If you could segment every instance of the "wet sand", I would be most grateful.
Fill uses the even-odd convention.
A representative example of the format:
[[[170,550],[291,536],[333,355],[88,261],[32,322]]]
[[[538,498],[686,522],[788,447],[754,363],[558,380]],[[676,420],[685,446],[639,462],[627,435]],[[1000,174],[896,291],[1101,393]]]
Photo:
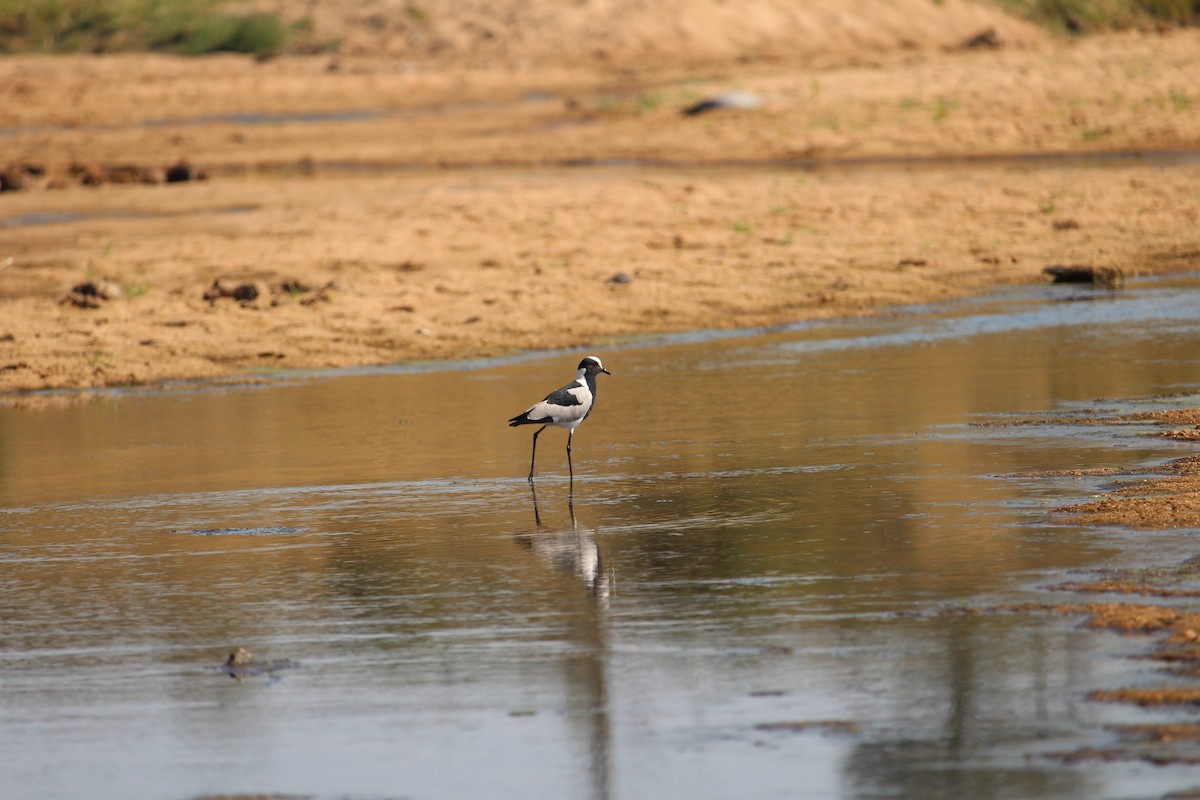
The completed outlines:
[[[1111,475],[1132,476],[1113,481],[1098,499],[1057,509],[1055,513],[1069,521],[1081,524],[1106,525],[1145,529],[1189,528],[1200,527],[1200,456],[1189,455],[1155,466],[1072,471],[1072,475]],[[1014,424],[1073,424],[1083,426],[1142,423],[1149,423],[1158,429],[1148,435],[1184,442],[1200,442],[1200,408],[1167,408],[1162,410],[1127,415],[1087,417],[1066,420],[1030,419]]]
[[[988,609],[992,612],[1078,616],[1085,627],[1101,632],[1149,637],[1142,657],[1159,666],[1162,677],[1150,684],[1092,691],[1086,696],[1090,702],[1127,704],[1149,709],[1193,709],[1200,705],[1200,616],[1189,605],[1200,595],[1200,555],[1180,563],[1144,568],[1105,569],[1091,575],[1046,587],[1051,590],[1089,598],[1081,602],[1027,604]],[[1097,499],[1055,510],[1061,520],[1085,524],[1138,529],[1179,529],[1200,527],[1200,456],[1186,456],[1158,466],[1076,471],[1069,474],[1136,476],[1115,481]],[[1186,720],[1108,726],[1116,741],[1110,746],[1047,754],[1068,764],[1095,761],[1142,761],[1159,765],[1200,763],[1200,723]],[[1058,420],[1057,424],[1093,425],[1151,423],[1162,429],[1148,434],[1183,441],[1196,441],[1200,432],[1200,408],[1175,408],[1138,414]],[[1042,424],[1050,420],[1027,420],[1016,424]]]
[[[1186,608],[1145,602],[1152,597],[1164,602],[1196,597],[1197,560],[1193,559],[1181,564],[1150,569],[1117,571],[1099,575],[1093,580],[1071,582],[1047,588],[1090,596],[1108,595],[1138,598],[1130,601],[1092,602],[1016,606],[992,611],[1077,616],[1088,629],[1120,635],[1149,637],[1140,657],[1157,666],[1160,677],[1149,680],[1147,684],[1092,691],[1085,696],[1089,702],[1133,705],[1147,709],[1193,709],[1200,706],[1200,616]],[[1200,723],[1190,719],[1106,726],[1116,739],[1109,747],[1085,747],[1071,751],[1043,754],[1047,757],[1070,763],[1094,761],[1143,761],[1158,765],[1200,763],[1200,752],[1195,745],[1200,739]]]

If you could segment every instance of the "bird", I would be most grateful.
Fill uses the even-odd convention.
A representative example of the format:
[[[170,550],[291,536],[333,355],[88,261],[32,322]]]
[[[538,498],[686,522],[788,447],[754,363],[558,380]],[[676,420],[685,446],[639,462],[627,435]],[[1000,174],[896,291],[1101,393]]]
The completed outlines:
[[[542,425],[533,435],[532,453],[528,481],[533,483],[537,439],[540,433],[549,425],[566,428],[568,432],[566,449],[570,479],[573,485],[573,468],[571,462],[571,445],[574,429],[588,417],[594,408],[597,394],[596,376],[601,373],[611,375],[597,356],[587,356],[579,362],[575,380],[549,394],[542,400],[508,421],[510,427],[525,425]]]

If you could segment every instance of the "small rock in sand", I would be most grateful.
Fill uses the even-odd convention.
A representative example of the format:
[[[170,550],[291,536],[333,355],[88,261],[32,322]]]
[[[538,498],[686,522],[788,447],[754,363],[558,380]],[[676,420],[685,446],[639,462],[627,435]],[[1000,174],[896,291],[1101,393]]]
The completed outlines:
[[[75,285],[62,301],[82,308],[98,308],[106,301],[118,299],[124,295],[120,286],[116,281],[104,278],[89,281]]]
[[[708,97],[684,109],[681,113],[688,116],[693,116],[719,109],[737,109],[744,110],[760,108],[764,103],[762,98],[749,92],[738,90],[731,90]]]
[[[1055,265],[1044,268],[1043,273],[1051,277],[1053,283],[1087,283],[1100,288],[1115,289],[1121,288],[1124,283],[1124,273],[1120,268],[1108,266],[1076,265]]]

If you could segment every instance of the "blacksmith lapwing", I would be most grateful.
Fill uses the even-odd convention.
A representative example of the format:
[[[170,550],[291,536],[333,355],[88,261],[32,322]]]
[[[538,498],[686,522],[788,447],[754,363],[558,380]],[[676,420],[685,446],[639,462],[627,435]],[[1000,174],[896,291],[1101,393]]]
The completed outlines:
[[[530,468],[528,480],[533,482],[537,437],[548,424],[565,428],[569,431],[566,448],[570,478],[573,483],[573,468],[571,462],[571,443],[574,429],[586,419],[594,409],[597,389],[596,377],[599,373],[612,374],[603,367],[599,357],[589,356],[582,359],[579,363],[575,380],[551,393],[544,399],[508,421],[510,426],[537,424],[543,426],[534,433]]]

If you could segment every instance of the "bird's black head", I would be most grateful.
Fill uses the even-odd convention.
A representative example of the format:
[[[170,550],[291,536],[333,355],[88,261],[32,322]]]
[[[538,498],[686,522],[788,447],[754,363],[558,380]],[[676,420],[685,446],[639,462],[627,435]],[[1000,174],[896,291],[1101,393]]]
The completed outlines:
[[[599,357],[589,356],[581,360],[577,368],[589,376],[593,376],[599,373],[612,375],[608,370],[603,367]]]

